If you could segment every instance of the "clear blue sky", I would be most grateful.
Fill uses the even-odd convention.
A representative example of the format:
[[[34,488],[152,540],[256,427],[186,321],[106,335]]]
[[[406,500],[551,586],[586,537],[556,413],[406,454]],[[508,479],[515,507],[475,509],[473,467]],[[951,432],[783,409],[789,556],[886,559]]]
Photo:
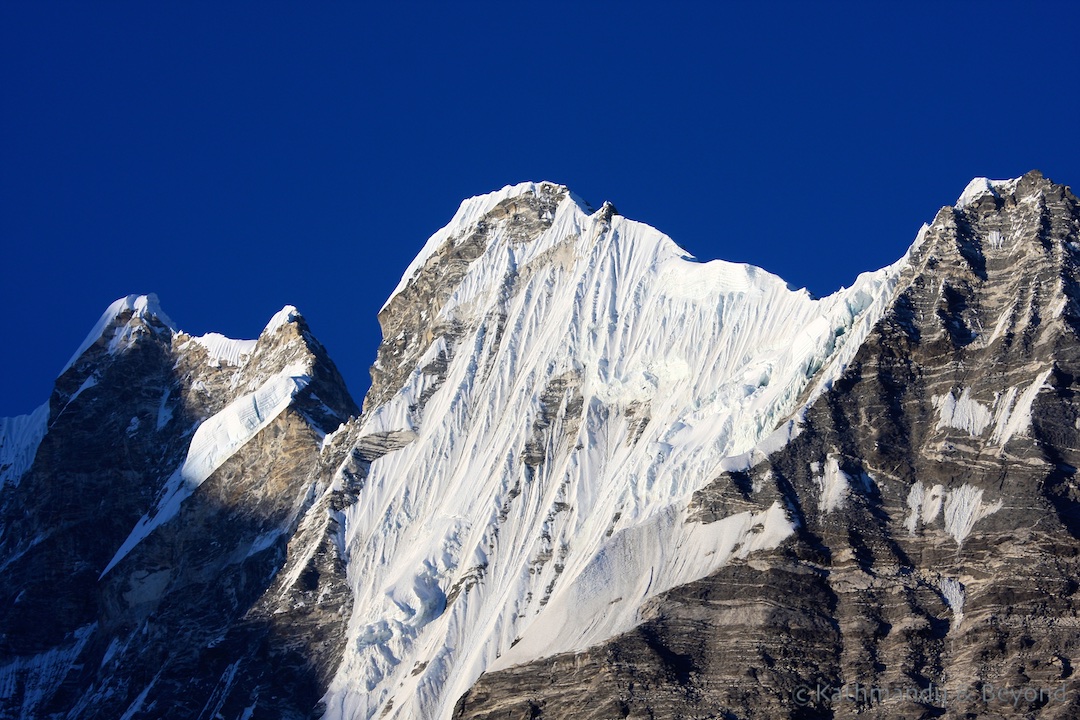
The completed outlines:
[[[110,301],[129,293],[158,292],[166,311],[187,331],[253,338],[281,305],[295,303],[330,350],[359,401],[380,336],[375,314],[427,237],[449,219],[461,199],[527,179],[561,181],[595,205],[611,199],[625,216],[657,226],[698,257],[752,262],[822,295],[900,257],[922,223],[956,198],[972,176],[1012,177],[1036,167],[1059,182],[1080,184],[1080,14],[1075,3],[673,3],[378,3],[54,3],[39,1],[0,4],[0,292],[5,314],[0,370],[0,416],[27,412],[48,398],[53,378]]]

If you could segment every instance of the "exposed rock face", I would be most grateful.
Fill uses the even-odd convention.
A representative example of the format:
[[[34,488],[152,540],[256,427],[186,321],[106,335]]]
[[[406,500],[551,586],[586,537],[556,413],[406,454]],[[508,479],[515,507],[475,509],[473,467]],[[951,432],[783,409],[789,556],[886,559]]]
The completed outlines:
[[[658,231],[620,217],[609,203],[595,213],[557,184],[525,184],[465,202],[449,225],[432,237],[378,317],[384,333],[361,416],[332,363],[295,309],[283,309],[255,342],[180,333],[149,295],[114,303],[62,374],[47,405],[28,417],[0,420],[0,718],[586,718],[1078,717],[1074,670],[1080,641],[1080,404],[1080,204],[1068,189],[1032,173],[1008,183],[972,182],[956,206],[942,209],[901,261],[819,301],[754,267],[721,262],[696,263]]]
[[[350,608],[343,563],[332,541],[334,530],[325,487],[340,459],[334,451],[319,452],[323,436],[357,411],[338,373],[299,315],[286,309],[254,344],[210,336],[196,340],[175,331],[151,299],[139,298],[106,323],[101,334],[59,378],[50,401],[47,429],[27,474],[0,490],[3,522],[0,544],[4,580],[0,585],[0,715],[7,717],[214,717],[219,711],[236,718],[257,700],[271,717],[307,717],[339,658],[342,617]],[[254,406],[255,421],[245,414],[229,417],[222,437],[247,439],[219,462],[194,493],[110,567],[142,518],[169,514],[162,503],[163,481],[194,454],[194,438],[243,398]],[[302,377],[286,407],[259,407],[259,389],[283,372]]]
[[[889,312],[877,325],[841,378],[802,414],[799,436],[760,462],[724,473],[695,495],[696,521],[710,522],[738,511],[760,495],[781,494],[798,524],[797,536],[777,549],[730,564],[713,575],[670,591],[647,608],[642,626],[598,647],[485,675],[457,706],[458,718],[806,718],[847,717],[908,718],[995,716],[1070,718],[1080,715],[1073,668],[1080,646],[1078,440],[1077,388],[1080,233],[1080,203],[1067,189],[1032,173],[940,212],[912,254]],[[1020,691],[1021,697],[994,694],[1005,687]]]

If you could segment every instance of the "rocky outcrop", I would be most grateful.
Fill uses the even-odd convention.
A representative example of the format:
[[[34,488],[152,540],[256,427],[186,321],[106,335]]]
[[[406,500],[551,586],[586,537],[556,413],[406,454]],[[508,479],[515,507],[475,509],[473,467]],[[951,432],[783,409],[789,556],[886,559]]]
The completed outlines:
[[[601,646],[486,674],[459,702],[455,718],[757,718],[1076,717],[1080,712],[1073,671],[1079,650],[1080,504],[1075,468],[1080,464],[1080,406],[1077,401],[1080,204],[1070,191],[1032,172],[1014,182],[987,185],[957,206],[942,209],[914,249],[888,314],[878,323],[842,376],[800,415],[798,436],[760,462],[735,463],[693,497],[694,522],[709,523],[737,512],[760,497],[783,496],[798,527],[796,536],[772,552],[758,553],[663,595],[643,611],[641,626]]]

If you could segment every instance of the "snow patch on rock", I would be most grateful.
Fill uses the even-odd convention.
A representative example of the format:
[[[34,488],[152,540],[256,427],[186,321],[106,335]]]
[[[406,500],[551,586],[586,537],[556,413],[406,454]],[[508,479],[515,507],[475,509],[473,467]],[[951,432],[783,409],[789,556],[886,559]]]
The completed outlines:
[[[214,367],[227,366],[238,366],[253,352],[258,340],[242,340],[232,339],[218,333],[212,332],[201,336],[193,337],[187,342],[197,344],[206,351],[209,364]],[[186,347],[187,343],[180,346],[181,351]]]
[[[201,423],[194,433],[184,462],[165,483],[162,495],[155,509],[143,516],[101,574],[102,578],[137,545],[157,527],[168,521],[179,512],[181,504],[218,468],[271,422],[290,405],[295,394],[308,385],[310,368],[296,364],[287,368],[273,376],[254,392],[239,397],[219,412]]]
[[[1002,448],[1011,437],[1025,434],[1031,425],[1032,405],[1039,392],[1046,386],[1046,382],[1052,372],[1052,368],[1039,373],[1033,381],[1023,391],[1018,393],[1018,388],[1009,388],[999,399],[994,419],[994,426],[990,441]]]
[[[982,502],[984,490],[966,483],[960,487],[949,491],[946,496],[944,503],[944,525],[946,532],[953,536],[959,546],[970,532],[977,521],[998,511],[1003,505],[1001,500],[991,503]]]
[[[851,485],[849,476],[840,469],[838,457],[830,455],[826,461],[823,474],[814,478],[820,490],[819,507],[821,514],[827,514],[833,511],[844,507]]]
[[[973,437],[979,436],[992,421],[993,417],[991,410],[981,403],[971,398],[971,388],[963,388],[958,398],[953,390],[943,396],[933,396],[932,401],[934,405],[938,410],[939,417],[936,429],[942,429],[948,427],[964,430]]]
[[[1000,500],[991,503],[983,502],[984,490],[966,483],[957,488],[946,491],[942,485],[935,485],[927,491],[921,482],[916,482],[910,490],[907,501],[909,512],[904,525],[914,535],[921,524],[928,525],[935,521],[944,508],[944,529],[960,545],[970,533],[976,522],[1000,510],[1004,503]]]
[[[952,612],[953,616],[953,628],[959,628],[964,617],[963,610],[966,598],[966,594],[964,586],[956,579],[952,578],[942,577],[939,581],[939,589],[946,604]]]

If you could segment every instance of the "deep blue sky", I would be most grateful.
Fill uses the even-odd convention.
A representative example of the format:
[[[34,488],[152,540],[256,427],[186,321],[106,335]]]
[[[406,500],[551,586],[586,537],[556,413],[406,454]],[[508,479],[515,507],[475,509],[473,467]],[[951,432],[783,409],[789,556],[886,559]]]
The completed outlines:
[[[110,301],[130,293],[157,292],[172,319],[189,332],[254,337],[282,304],[298,305],[361,399],[379,338],[376,312],[426,238],[450,218],[461,199],[527,179],[561,181],[595,205],[611,199],[625,216],[657,226],[698,257],[752,262],[822,295],[900,257],[922,223],[956,198],[972,176],[1012,177],[1036,167],[1059,182],[1080,184],[1080,14],[1075,3],[676,4],[464,3],[303,4],[10,2],[0,5],[0,297],[5,312],[0,370],[0,416],[27,412],[48,397],[53,378]]]

